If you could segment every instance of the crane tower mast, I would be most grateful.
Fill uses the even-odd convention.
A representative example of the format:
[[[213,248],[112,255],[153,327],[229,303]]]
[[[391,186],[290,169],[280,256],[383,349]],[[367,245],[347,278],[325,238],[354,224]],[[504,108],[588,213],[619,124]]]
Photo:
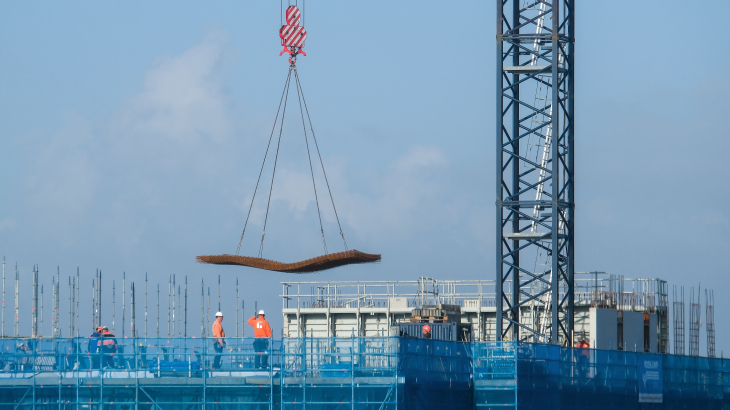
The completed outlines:
[[[496,340],[525,340],[557,344],[566,341],[572,342],[574,289],[574,0],[498,0],[497,5],[496,135],[497,174],[496,187]]]

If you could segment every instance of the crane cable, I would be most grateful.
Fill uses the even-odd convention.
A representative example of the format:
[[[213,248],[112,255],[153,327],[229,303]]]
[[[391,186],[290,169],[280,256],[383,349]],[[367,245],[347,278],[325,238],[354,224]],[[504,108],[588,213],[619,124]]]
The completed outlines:
[[[276,127],[279,120],[279,113],[281,112],[280,128],[268,200],[258,257],[263,258],[263,246],[270,205],[283,130],[283,125],[287,106],[292,73],[293,71],[295,81],[306,145],[318,215],[325,256],[328,252],[321,215],[321,210],[318,199],[316,184],[308,141],[307,128],[304,118],[305,111],[315,146],[337,222],[339,230],[345,249],[349,249],[344,235],[336,208],[321,154],[313,127],[311,118],[295,64],[295,59],[291,65],[287,76],[277,112],[265,153],[264,158],[257,181],[240,240],[235,254],[239,256],[240,250],[252,209],[255,198]]]
[[[328,252],[322,223],[321,213],[318,198],[316,186],[311,157],[308,141],[306,125],[304,119],[304,111],[302,105],[302,101],[303,93],[301,90],[300,85],[298,79],[298,74],[295,67],[294,72],[295,76],[297,93],[299,104],[302,123],[304,132],[305,142],[307,150],[308,158],[312,180],[320,227],[323,243],[325,256]]]
[[[290,85],[291,71],[292,71],[291,66],[286,81],[286,95],[284,101],[284,108],[282,112],[282,118],[280,126],[280,130],[275,158],[274,166],[272,174],[272,178],[270,186],[270,190],[268,198],[267,207],[261,240],[260,244],[259,255],[258,257],[261,258],[263,251],[263,245],[265,237],[265,232],[266,226],[268,219],[268,215],[270,207],[271,195],[273,190],[273,186],[275,178],[276,167],[278,162],[278,158],[280,147],[281,139],[283,131],[283,127],[287,105]],[[252,199],[252,205],[253,203],[253,198]],[[266,158],[264,158],[265,163]]]
[[[310,127],[310,130],[313,138],[324,176],[326,184],[338,225],[339,230],[344,244],[345,250],[349,250],[347,244],[341,225],[333,197],[326,173],[321,154],[316,138],[308,109],[301,84],[297,73],[295,70],[295,79],[298,87],[301,91],[303,101]]]
[[[251,213],[254,201],[260,181],[266,160],[270,147],[271,143],[283,102],[289,86],[291,71],[290,71],[285,82],[285,85],[281,96],[279,105],[275,119],[265,153],[264,158],[257,181],[247,216],[244,226],[242,234],[237,248],[236,255],[239,255],[240,250],[242,242]]]

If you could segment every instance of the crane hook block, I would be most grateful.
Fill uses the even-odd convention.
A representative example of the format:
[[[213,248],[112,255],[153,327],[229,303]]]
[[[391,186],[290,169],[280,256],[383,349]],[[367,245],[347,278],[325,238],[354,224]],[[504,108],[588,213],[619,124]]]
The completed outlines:
[[[307,35],[307,33],[304,27],[300,26],[301,14],[297,6],[291,5],[286,10],[286,24],[280,28],[279,33],[281,40],[281,44],[284,48],[280,53],[281,56],[285,52],[293,56],[297,54],[307,55],[301,50],[304,46]]]

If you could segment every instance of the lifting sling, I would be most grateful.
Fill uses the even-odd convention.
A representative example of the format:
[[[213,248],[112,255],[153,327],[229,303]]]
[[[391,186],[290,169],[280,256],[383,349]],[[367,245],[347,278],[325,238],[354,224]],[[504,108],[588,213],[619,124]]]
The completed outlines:
[[[378,262],[382,256],[378,254],[370,254],[348,249],[327,177],[323,162],[296,67],[297,54],[305,55],[301,49],[306,38],[306,30],[299,26],[300,18],[299,9],[295,6],[289,6],[286,11],[287,24],[280,29],[280,35],[284,49],[280,54],[288,52],[290,65],[284,88],[264,157],[240,240],[235,255],[203,255],[196,258],[197,262],[224,265],[238,265],[274,271],[294,273],[307,273],[325,270],[351,264]],[[321,256],[294,263],[283,263],[263,258],[263,247],[278,159],[290,87],[293,78],[299,105],[307,151],[324,252]],[[239,254],[263,171],[280,114],[281,118],[272,175],[258,257],[240,256]],[[329,254],[324,232],[308,137],[307,122],[311,136],[315,146],[345,250],[346,251]],[[308,121],[305,123],[305,113]]]

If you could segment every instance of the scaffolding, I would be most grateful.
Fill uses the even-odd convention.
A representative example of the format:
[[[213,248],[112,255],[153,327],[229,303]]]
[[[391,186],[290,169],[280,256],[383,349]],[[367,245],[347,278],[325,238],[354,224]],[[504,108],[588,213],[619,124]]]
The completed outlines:
[[[34,409],[39,407],[71,410],[81,408],[128,409],[134,406],[157,409],[175,408],[196,409],[214,408],[235,409],[308,409],[340,408],[384,409],[409,408],[471,409],[471,377],[470,344],[464,343],[391,337],[369,338],[336,338],[322,339],[302,338],[277,340],[262,338],[226,338],[223,349],[215,344],[216,339],[184,338],[139,338],[117,339],[116,352],[100,349],[99,337],[59,339],[0,339],[0,409]]]

